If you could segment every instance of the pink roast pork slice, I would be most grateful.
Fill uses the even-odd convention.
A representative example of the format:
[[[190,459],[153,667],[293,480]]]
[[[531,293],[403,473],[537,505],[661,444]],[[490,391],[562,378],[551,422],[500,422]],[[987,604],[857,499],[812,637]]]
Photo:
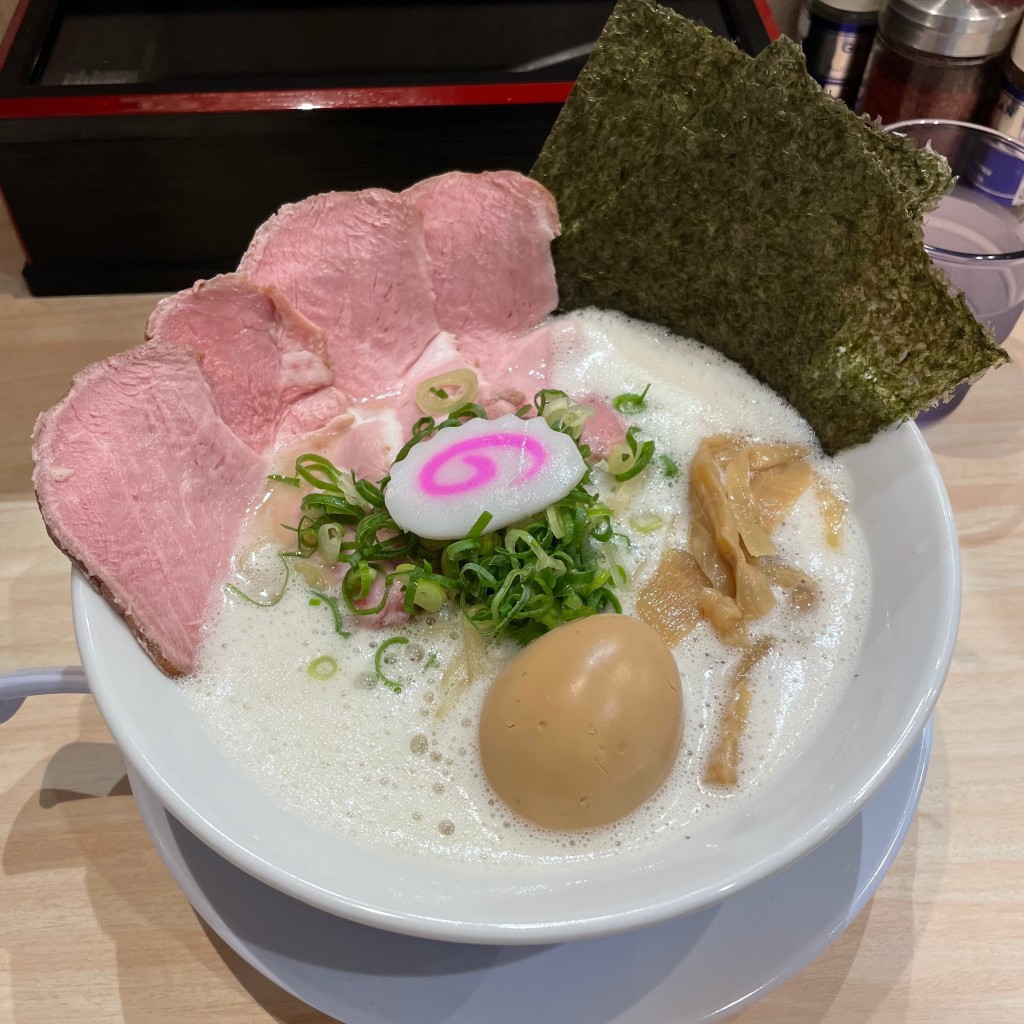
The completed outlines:
[[[181,675],[195,669],[204,615],[217,588],[229,572],[231,556],[250,503],[264,491],[266,464],[225,425],[194,351],[167,342],[150,342],[80,371],[65,398],[38,418],[34,433],[34,483],[42,517],[53,540],[127,620],[135,635],[165,672]]]
[[[424,410],[417,404],[416,397],[419,386],[424,381],[455,370],[470,369],[477,371],[475,364],[460,352],[453,336],[441,331],[430,343],[419,358],[402,378],[400,393],[388,403],[396,416],[401,429],[403,440],[410,437],[413,424],[425,415]]]
[[[253,450],[261,453],[272,445],[283,422],[294,419],[288,415],[295,401],[330,384],[334,377],[327,363],[326,334],[296,311],[276,288],[258,285],[236,273],[202,281],[158,303],[147,324],[147,338],[184,345],[202,354],[201,368],[213,392],[223,420]],[[306,403],[300,418],[307,430],[322,426],[323,422],[310,422],[311,407]]]
[[[524,336],[510,339],[504,344],[493,346],[491,351],[482,357],[480,372],[480,388],[476,401],[487,410],[489,418],[495,418],[515,411],[523,405],[533,403],[536,393],[548,386],[553,359],[551,329],[547,326],[542,326]]]
[[[433,286],[437,297],[437,318],[442,329],[457,336],[462,352],[479,364],[484,361],[495,340],[526,333],[557,307],[558,295],[550,247],[560,228],[555,200],[541,184],[513,171],[474,173],[450,172],[413,185],[401,195],[422,212]]]
[[[333,386],[328,386],[304,396],[292,403],[279,424],[275,440],[277,444],[284,444],[320,430],[325,430],[332,434],[337,434],[348,428],[354,421],[350,400]]]
[[[389,408],[366,420],[355,424],[335,438],[328,440],[326,455],[338,468],[354,473],[356,477],[376,483],[388,473],[395,456],[407,439],[409,434],[403,430],[395,413]]]
[[[335,386],[356,400],[392,395],[396,384],[439,331],[424,239],[422,214],[395,194],[378,188],[358,192],[321,194],[282,208],[258,229],[240,264],[239,271],[261,285],[276,285],[301,314],[326,331]]]

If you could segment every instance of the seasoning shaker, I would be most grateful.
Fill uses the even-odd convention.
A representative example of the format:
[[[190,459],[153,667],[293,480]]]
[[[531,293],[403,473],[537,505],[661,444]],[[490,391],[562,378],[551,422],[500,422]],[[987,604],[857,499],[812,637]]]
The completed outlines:
[[[1022,15],[1022,9],[988,3],[983,0],[886,0],[879,13],[879,24],[857,106],[859,111],[881,119],[883,123],[918,118],[976,121],[987,117],[997,82],[1000,58],[1008,46]]]
[[[881,0],[805,0],[798,17],[798,32],[809,73],[828,94],[840,99],[852,108],[855,104],[876,32]]]
[[[1024,31],[1019,31],[1004,65],[1001,87],[993,109],[990,125],[1009,137],[1017,139],[1024,138]]]

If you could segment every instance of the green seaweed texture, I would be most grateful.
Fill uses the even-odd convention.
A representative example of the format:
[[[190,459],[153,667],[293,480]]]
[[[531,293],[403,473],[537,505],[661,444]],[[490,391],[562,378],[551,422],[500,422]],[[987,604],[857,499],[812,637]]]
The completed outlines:
[[[558,201],[564,228],[554,250],[562,308],[600,306],[658,323],[721,350],[785,397],[808,420],[828,454],[870,439],[879,430],[907,419],[1007,357],[929,259],[922,245],[921,218],[954,184],[945,160],[852,114],[809,79],[798,45],[783,37],[752,59],[727,41],[650,0],[620,0],[531,172]]]

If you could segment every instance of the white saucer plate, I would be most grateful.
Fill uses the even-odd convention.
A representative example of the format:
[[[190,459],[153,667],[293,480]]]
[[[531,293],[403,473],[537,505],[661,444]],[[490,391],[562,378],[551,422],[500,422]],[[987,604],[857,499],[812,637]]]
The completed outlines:
[[[480,946],[413,938],[360,925],[318,910],[258,881],[215,853],[172,817],[134,772],[129,773],[140,813],[162,859],[199,915],[235,952],[266,977],[309,1005],[347,1024],[698,1024],[729,1017],[808,965],[851,923],[874,893],[899,850],[919,803],[931,748],[931,721],[891,778],[846,826],[797,863],[724,901],[688,916],[627,934],[546,946]]]

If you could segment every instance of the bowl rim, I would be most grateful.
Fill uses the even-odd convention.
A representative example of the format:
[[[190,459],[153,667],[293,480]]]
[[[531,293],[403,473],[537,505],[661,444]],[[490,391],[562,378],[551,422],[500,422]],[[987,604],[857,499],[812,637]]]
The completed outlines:
[[[77,641],[92,694],[123,756],[175,818],[220,855],[251,875],[301,901],[330,913],[370,926],[422,938],[474,944],[542,944],[608,935],[644,927],[706,908],[796,862],[852,819],[893,773],[921,733],[934,710],[952,658],[959,623],[961,599],[961,565],[953,512],[939,469],[918,427],[909,421],[899,426],[930,483],[940,530],[936,536],[945,566],[944,585],[934,596],[938,607],[947,612],[922,670],[928,681],[894,743],[864,777],[858,777],[855,791],[785,843],[763,855],[730,880],[643,903],[633,908],[536,923],[510,922],[465,922],[438,912],[425,912],[411,904],[400,912],[345,896],[292,873],[230,836],[202,814],[168,781],[118,714],[115,690],[105,679],[93,633],[95,622],[89,611],[107,604],[77,568],[72,574],[72,610]]]

